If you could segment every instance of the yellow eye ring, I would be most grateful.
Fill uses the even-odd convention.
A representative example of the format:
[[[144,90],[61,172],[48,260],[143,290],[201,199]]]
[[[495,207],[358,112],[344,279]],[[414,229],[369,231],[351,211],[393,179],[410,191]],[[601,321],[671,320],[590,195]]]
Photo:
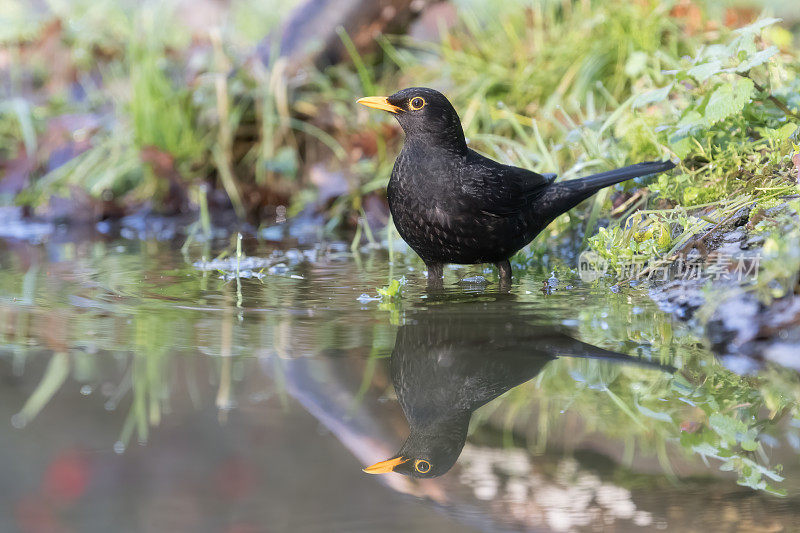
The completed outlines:
[[[425,106],[426,104],[425,100],[421,97],[413,97],[409,102],[409,109],[412,110],[418,110]]]
[[[415,460],[414,467],[417,472],[424,474],[430,471],[432,465],[428,461],[424,460]]]

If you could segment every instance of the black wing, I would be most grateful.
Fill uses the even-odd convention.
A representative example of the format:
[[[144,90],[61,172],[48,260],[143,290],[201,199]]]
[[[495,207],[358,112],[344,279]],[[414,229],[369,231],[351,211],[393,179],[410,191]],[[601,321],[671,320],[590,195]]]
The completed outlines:
[[[541,174],[520,168],[501,164],[470,150],[466,164],[462,169],[460,178],[462,191],[474,210],[495,216],[508,216],[522,212],[543,190],[555,180],[556,174]]]

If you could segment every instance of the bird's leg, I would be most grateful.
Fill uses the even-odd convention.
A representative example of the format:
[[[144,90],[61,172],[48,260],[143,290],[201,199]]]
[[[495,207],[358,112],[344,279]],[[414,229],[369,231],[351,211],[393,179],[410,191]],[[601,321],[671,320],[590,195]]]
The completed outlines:
[[[495,263],[496,268],[498,269],[498,273],[500,282],[500,286],[508,288],[511,284],[512,278],[512,271],[509,259],[507,259]]]
[[[427,271],[427,282],[428,288],[443,288],[443,283],[442,279],[443,277],[443,263],[426,263]]]

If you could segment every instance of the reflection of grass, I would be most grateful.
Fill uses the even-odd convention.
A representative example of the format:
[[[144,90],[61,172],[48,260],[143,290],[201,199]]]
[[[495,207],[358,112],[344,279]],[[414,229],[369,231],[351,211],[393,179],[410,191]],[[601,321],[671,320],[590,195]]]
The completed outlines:
[[[39,386],[20,409],[26,421],[32,420],[70,379],[95,391],[93,395],[107,394],[107,407],[125,412],[117,449],[150,438],[154,427],[164,422],[184,389],[195,407],[204,405],[199,393],[209,381],[220,417],[238,401],[241,365],[256,363],[250,350],[270,349],[274,388],[282,392],[282,359],[336,348],[365,354],[363,379],[354,393],[356,403],[368,390],[381,365],[377,359],[390,354],[396,331],[383,311],[372,310],[361,324],[294,313],[312,295],[306,283],[289,284],[282,276],[244,283],[242,305],[252,304],[249,291],[258,291],[259,305],[275,312],[237,314],[235,286],[213,278],[206,289],[184,270],[174,268],[165,257],[178,258],[157,249],[135,255],[117,254],[100,242],[87,257],[73,257],[67,268],[55,264],[23,274],[9,269],[0,270],[0,290],[5,296],[0,307],[0,344],[21,350],[17,367],[24,368],[25,352],[33,344],[52,350]],[[583,302],[576,316],[569,290],[547,297],[554,317],[567,316],[578,321],[578,336],[585,342],[679,368],[675,375],[635,365],[614,365],[593,360],[563,359],[550,364],[533,381],[514,390],[474,415],[472,428],[500,423],[510,440],[522,430],[530,431],[529,446],[539,453],[564,438],[564,411],[578,415],[586,435],[601,435],[624,446],[623,460],[631,463],[638,454],[656,457],[668,474],[677,451],[736,472],[741,483],[761,490],[780,491],[780,468],[770,463],[767,445],[774,438],[782,444],[798,439],[798,428],[786,422],[799,419],[800,385],[796,374],[771,367],[757,377],[738,377],[716,362],[684,328],[677,328],[651,305],[628,295],[601,292],[600,288]],[[385,302],[390,320],[402,321],[403,306],[420,303],[408,296]],[[177,308],[175,300],[202,306],[212,293],[212,311],[198,312]],[[100,392],[98,383],[116,380],[116,390]],[[69,304],[77,294],[91,305],[80,309]],[[141,281],[157,279],[165,275],[169,282],[150,285]],[[209,363],[207,373],[197,372],[199,360]],[[69,281],[57,276],[68,270]],[[355,305],[348,291],[347,304]]]
[[[660,313],[652,311],[633,316],[622,313],[601,318],[586,310],[581,315],[580,335],[586,342],[619,349],[619,339],[638,339],[649,344],[643,357],[679,368],[675,374],[638,366],[612,364],[594,360],[560,359],[548,365],[532,382],[511,391],[499,401],[476,413],[473,429],[483,424],[499,424],[508,432],[535,431],[528,445],[541,454],[551,439],[566,445],[579,436],[562,434],[565,411],[575,413],[581,421],[585,437],[595,434],[624,443],[623,460],[629,465],[637,454],[656,456],[667,476],[673,476],[670,457],[676,449],[702,460],[714,459],[721,471],[736,471],[739,484],[775,494],[784,494],[779,484],[782,480],[780,465],[770,464],[768,442],[797,439],[797,429],[787,422],[800,416],[800,380],[796,374],[772,368],[760,377],[743,377],[729,371],[698,347],[697,340],[691,337],[676,338]],[[504,413],[498,420],[491,415],[496,412]]]
[[[22,427],[26,425],[35,418],[46,404],[51,400],[53,396],[65,382],[69,374],[70,366],[69,356],[64,353],[54,353],[51,357],[41,380],[34,391],[17,414],[12,418],[12,424],[18,427]]]
[[[471,433],[487,427],[502,430],[504,445],[513,446],[517,437],[522,438],[533,453],[542,454],[550,445],[571,451],[573,442],[596,435],[622,444],[621,460],[629,466],[637,456],[656,457],[665,476],[677,483],[673,467],[676,454],[710,465],[713,461],[722,472],[735,471],[739,485],[783,496],[781,466],[771,463],[769,450],[775,441],[789,445],[800,440],[800,375],[779,367],[768,367],[757,377],[741,376],[725,368],[702,345],[701,340],[684,327],[678,328],[642,294],[634,301],[598,287],[592,295],[592,304],[577,314],[579,337],[582,341],[663,366],[659,369],[634,363],[621,364],[588,359],[564,358],[549,363],[533,380],[514,389],[477,411],[472,418]],[[390,311],[392,323],[402,323],[404,300],[392,300],[381,307]],[[570,423],[579,420],[582,434],[576,434]],[[573,318],[575,312],[567,311],[567,316]],[[576,415],[568,420],[568,412]]]
[[[63,263],[52,272],[45,273],[35,266],[21,275],[9,269],[0,274],[0,291],[4,296],[1,309],[0,344],[12,350],[15,372],[22,373],[33,358],[31,345],[53,349],[37,386],[14,418],[14,425],[20,426],[31,423],[71,378],[87,394],[104,397],[104,407],[110,411],[128,409],[115,448],[122,451],[134,437],[140,443],[148,440],[151,428],[159,425],[171,408],[172,394],[178,379],[187,390],[193,403],[199,406],[197,394],[199,376],[192,372],[197,362],[184,364],[179,355],[196,352],[195,328],[199,315],[176,308],[172,300],[201,302],[204,291],[196,279],[168,270],[157,258],[114,253],[102,243],[97,243],[86,258],[73,258],[69,269],[72,274],[62,279],[58,274]],[[212,364],[212,374],[207,380],[218,382],[221,398],[233,396],[233,376]],[[155,279],[165,275],[175,275],[175,282],[148,288],[157,298],[142,297],[142,281],[156,271]],[[212,355],[231,355],[234,337],[218,336],[220,346],[209,346]],[[73,298],[80,298],[83,308],[69,306]],[[120,376],[114,388],[100,386],[114,381],[116,374]],[[232,315],[227,317],[230,326],[234,321]]]
[[[253,374],[260,365],[269,366],[271,388],[258,394],[276,398],[288,406],[283,360],[319,352],[332,347],[349,350],[371,345],[373,356],[390,353],[395,329],[381,320],[372,321],[366,331],[335,320],[316,322],[312,335],[299,335],[295,327],[297,301],[309,298],[308,286],[282,276],[268,276],[261,280],[242,280],[238,287],[213,275],[203,281],[192,267],[174,268],[180,256],[155,242],[125,243],[134,251],[117,253],[116,246],[100,242],[87,246],[53,246],[64,261],[19,272],[11,254],[0,273],[0,345],[4,358],[7,351],[15,373],[40,382],[13,419],[16,426],[30,423],[62,394],[75,394],[77,389],[122,418],[115,449],[121,452],[133,442],[146,442],[180,402],[188,400],[197,410],[209,406],[209,396],[223,422],[227,412],[243,402],[240,382]],[[274,312],[244,312],[255,296],[260,300],[258,305]],[[34,357],[46,360],[42,377],[35,376]],[[263,350],[268,354],[266,361],[254,358]],[[368,365],[377,371],[379,364],[370,357]],[[233,257],[245,257],[240,245]]]
[[[107,334],[106,338],[89,339],[75,332],[76,346],[67,353],[53,353],[37,386],[13,420],[15,426],[21,427],[32,422],[67,382],[70,376],[90,393],[101,394],[96,389],[100,378],[109,380],[114,360],[122,376],[113,391],[108,392],[105,408],[111,412],[128,406],[115,450],[121,453],[134,437],[140,444],[149,441],[150,428],[160,426],[164,414],[170,412],[173,391],[179,379],[187,390],[193,403],[199,408],[197,375],[193,372],[197,362],[181,363],[180,354],[195,342],[185,335],[193,324],[173,311],[142,308],[131,313],[128,320],[129,324],[121,332],[117,327],[119,318],[105,318],[94,315],[73,317],[76,332],[85,331],[85,328]],[[232,334],[225,334],[226,326],[229,331],[235,319],[231,312],[221,324],[223,330],[219,342],[219,364],[210,365],[217,370],[210,379],[218,383],[217,406],[222,414],[234,405],[233,394],[234,379],[231,372]],[[93,347],[91,354],[82,351],[85,344]],[[16,341],[7,338],[2,341],[7,345]],[[17,336],[19,340],[24,340],[27,335]]]

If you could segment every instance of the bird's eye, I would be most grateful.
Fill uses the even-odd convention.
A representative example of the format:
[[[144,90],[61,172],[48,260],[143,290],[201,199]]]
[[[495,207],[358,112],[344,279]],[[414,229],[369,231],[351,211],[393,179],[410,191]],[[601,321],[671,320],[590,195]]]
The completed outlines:
[[[410,100],[409,104],[409,108],[412,110],[418,110],[425,106],[426,103],[424,99],[420,97],[415,97]]]
[[[415,460],[414,467],[417,472],[424,474],[430,471],[432,465],[428,461],[424,460]]]

